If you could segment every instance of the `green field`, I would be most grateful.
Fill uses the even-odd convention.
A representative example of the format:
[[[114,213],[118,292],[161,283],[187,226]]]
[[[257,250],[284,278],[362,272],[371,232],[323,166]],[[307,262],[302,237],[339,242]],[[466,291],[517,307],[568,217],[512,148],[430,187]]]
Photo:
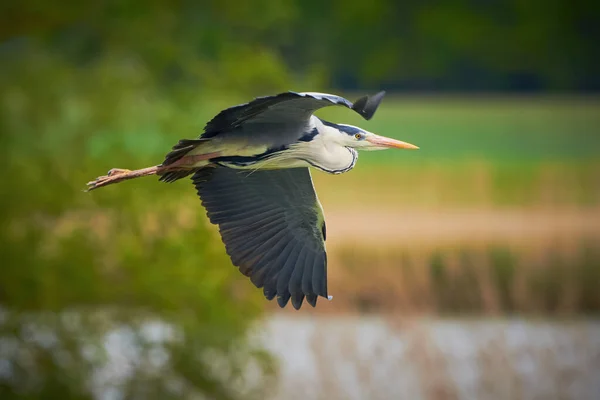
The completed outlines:
[[[388,162],[405,162],[419,165],[462,162],[476,160],[495,163],[518,164],[549,162],[571,162],[580,163],[597,160],[600,153],[600,98],[565,98],[531,97],[510,98],[492,97],[475,97],[439,98],[435,97],[399,98],[390,96],[384,100],[381,107],[371,121],[362,121],[361,118],[343,110],[324,109],[318,114],[323,117],[358,125],[374,132],[408,141],[421,147],[420,152],[380,152],[361,155],[361,162],[372,164]]]
[[[316,173],[315,177],[322,199],[349,203],[370,201],[399,202],[403,204],[445,206],[459,205],[478,206],[535,206],[539,204],[562,205],[595,205],[600,199],[600,100],[596,98],[555,98],[537,97],[507,98],[443,98],[429,97],[407,98],[389,97],[382,103],[382,107],[371,121],[365,121],[348,110],[333,108],[323,109],[317,114],[323,118],[357,125],[377,133],[394,137],[421,146],[419,151],[397,151],[361,152],[356,169],[343,176],[329,177]]]

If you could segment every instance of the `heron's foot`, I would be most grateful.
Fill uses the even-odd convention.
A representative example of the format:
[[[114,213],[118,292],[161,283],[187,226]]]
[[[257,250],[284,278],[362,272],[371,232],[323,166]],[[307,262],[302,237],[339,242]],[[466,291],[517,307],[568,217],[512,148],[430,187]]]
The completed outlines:
[[[131,172],[132,171],[128,169],[112,168],[112,169],[108,171],[107,176],[113,176]]]
[[[107,175],[98,177],[94,180],[87,183],[87,191],[89,191],[123,180],[123,175],[129,174],[133,171],[126,169],[114,168],[108,171]]]

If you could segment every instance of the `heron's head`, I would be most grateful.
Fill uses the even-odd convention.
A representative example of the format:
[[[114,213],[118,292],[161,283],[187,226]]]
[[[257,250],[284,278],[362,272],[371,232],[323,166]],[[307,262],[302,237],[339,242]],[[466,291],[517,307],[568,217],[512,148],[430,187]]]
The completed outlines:
[[[335,127],[340,131],[342,144],[345,146],[360,150],[365,150],[369,151],[376,150],[383,150],[391,148],[406,149],[418,149],[420,148],[412,144],[389,138],[372,133],[360,128],[351,125],[341,124],[336,124]]]

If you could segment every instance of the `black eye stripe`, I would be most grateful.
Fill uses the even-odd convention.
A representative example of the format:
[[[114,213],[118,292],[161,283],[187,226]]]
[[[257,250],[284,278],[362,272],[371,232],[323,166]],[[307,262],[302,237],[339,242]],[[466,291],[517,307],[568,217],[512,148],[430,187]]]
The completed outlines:
[[[358,128],[352,126],[344,125],[339,125],[338,128],[341,131],[349,135],[362,134],[362,131]]]

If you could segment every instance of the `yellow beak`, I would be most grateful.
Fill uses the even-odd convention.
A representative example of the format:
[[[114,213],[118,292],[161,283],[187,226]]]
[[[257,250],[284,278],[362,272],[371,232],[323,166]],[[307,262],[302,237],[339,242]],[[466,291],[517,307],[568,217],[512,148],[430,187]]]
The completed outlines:
[[[365,139],[369,142],[377,146],[383,147],[403,149],[418,149],[420,148],[412,144],[397,140],[377,135],[370,135]]]

